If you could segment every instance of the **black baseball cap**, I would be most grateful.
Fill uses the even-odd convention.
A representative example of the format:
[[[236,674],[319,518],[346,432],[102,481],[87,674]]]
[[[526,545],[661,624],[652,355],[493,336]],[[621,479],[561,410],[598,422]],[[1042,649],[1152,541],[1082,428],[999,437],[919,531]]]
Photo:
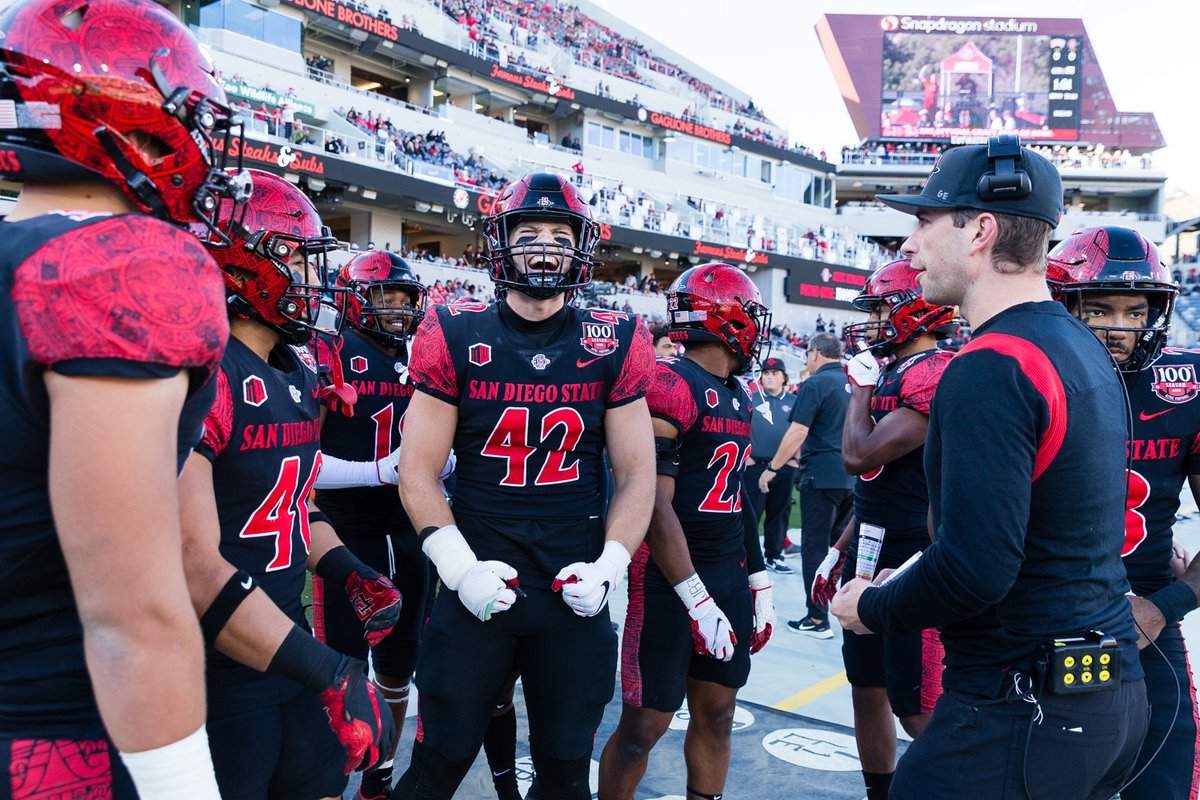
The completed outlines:
[[[875,195],[880,202],[905,213],[916,214],[919,209],[972,209],[1035,218],[1057,227],[1063,207],[1062,178],[1052,163],[1041,155],[1021,146],[1017,135],[994,136],[987,145],[960,146],[945,151],[935,165],[919,195]]]
[[[762,362],[761,371],[764,372],[771,370],[779,371],[787,375],[787,369],[785,363],[779,358],[771,357]]]

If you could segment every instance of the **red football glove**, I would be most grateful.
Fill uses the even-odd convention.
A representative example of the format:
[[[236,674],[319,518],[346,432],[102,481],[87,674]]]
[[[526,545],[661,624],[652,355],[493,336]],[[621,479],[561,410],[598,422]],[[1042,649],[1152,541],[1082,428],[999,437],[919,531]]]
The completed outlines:
[[[835,547],[831,547],[827,555],[818,568],[814,580],[811,592],[811,597],[814,603],[823,607],[828,607],[833,597],[837,592],[841,579],[843,567],[846,556],[844,552]]]
[[[346,751],[347,759],[344,769],[346,774],[372,768],[391,756],[396,736],[395,724],[390,712],[380,710],[382,706],[374,686],[367,680],[364,661],[343,656],[331,685],[318,695],[325,707],[331,729]]]
[[[346,592],[354,611],[364,626],[364,635],[370,647],[374,647],[389,635],[398,621],[402,606],[402,597],[392,582],[368,566],[360,562],[347,577],[345,583]]]

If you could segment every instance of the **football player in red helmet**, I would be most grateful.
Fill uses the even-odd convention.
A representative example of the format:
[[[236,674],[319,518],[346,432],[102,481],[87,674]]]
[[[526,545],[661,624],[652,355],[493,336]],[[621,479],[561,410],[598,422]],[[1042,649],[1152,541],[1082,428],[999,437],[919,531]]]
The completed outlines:
[[[1131,410],[1125,544],[1121,554],[1133,594],[1129,597],[1142,634],[1139,643],[1151,713],[1149,730],[1133,773],[1139,776],[1120,792],[1123,799],[1188,798],[1196,794],[1195,758],[1197,733],[1194,691],[1182,691],[1177,711],[1177,682],[1192,675],[1180,628],[1180,619],[1196,607],[1200,588],[1200,561],[1176,579],[1171,568],[1174,523],[1185,478],[1195,499],[1200,493],[1200,352],[1165,346],[1178,290],[1155,245],[1135,230],[1110,225],[1077,230],[1051,250],[1048,277],[1052,291],[1103,342],[1118,365],[1125,380]]]
[[[470,301],[428,309],[413,342],[409,373],[417,391],[410,401],[400,461],[400,497],[446,590],[438,593],[425,629],[415,678],[420,691],[420,730],[411,761],[393,796],[450,799],[473,761],[514,662],[519,663],[528,713],[532,756],[542,794],[562,798],[589,798],[588,774],[595,733],[611,695],[617,648],[606,607],[646,529],[652,503],[652,433],[644,396],[654,365],[648,329],[631,315],[569,306],[565,296],[590,282],[598,227],[572,185],[559,175],[535,172],[508,186],[496,200],[484,227],[489,249],[484,259],[505,296],[493,305]],[[453,513],[440,490],[439,476],[453,445],[458,461]],[[603,521],[606,449],[617,487]]]
[[[145,0],[17,0],[0,13],[0,101],[10,117],[0,129],[0,177],[23,183],[21,198],[3,223],[4,385],[0,419],[7,433],[0,512],[3,610],[0,614],[0,778],[13,796],[36,797],[74,793],[115,798],[218,798],[206,733],[203,652],[181,565],[176,476],[213,399],[213,380],[229,332],[217,266],[183,225],[207,223],[221,198],[245,199],[245,175],[221,172],[219,141],[237,127],[211,64],[186,26],[159,5]]]
[[[622,654],[623,707],[619,725],[605,746],[601,759],[600,794],[607,798],[632,798],[643,776],[649,754],[686,698],[691,716],[685,743],[688,795],[703,798],[721,797],[728,768],[732,722],[737,692],[749,676],[751,654],[767,643],[774,620],[771,588],[756,535],[748,537],[743,525],[740,479],[750,454],[751,399],[736,377],[750,370],[768,339],[770,316],[754,283],[738,267],[711,262],[684,271],[667,290],[670,337],[686,346],[684,357],[660,359],[648,396],[658,458],[655,504],[646,541],[636,552],[630,572],[630,600]]]
[[[254,192],[243,210],[223,204],[217,220],[233,213],[230,248],[212,250],[225,275],[232,334],[217,376],[217,399],[204,422],[204,434],[180,477],[186,566],[205,636],[210,645],[207,674],[210,740],[217,777],[224,795],[249,798],[341,796],[349,771],[372,767],[390,754],[395,725],[366,678],[364,663],[321,644],[308,631],[301,600],[307,568],[350,594],[366,628],[385,636],[399,614],[400,597],[387,578],[358,561],[339,541],[328,521],[308,500],[321,468],[318,367],[307,343],[317,329],[336,334],[343,290],[331,290],[324,264],[325,253],[336,245],[308,198],[295,186],[269,173],[254,171]]]
[[[871,275],[853,305],[868,314],[868,321],[846,326],[843,337],[849,347],[862,347],[846,364],[851,397],[843,429],[841,452],[846,474],[858,476],[854,490],[854,515],[817,571],[811,590],[813,601],[826,608],[841,582],[844,562],[849,561],[853,572],[858,574],[860,532],[869,528],[873,538],[883,539],[875,568],[894,569],[930,545],[928,496],[923,459],[930,409],[938,381],[953,354],[938,351],[936,330],[954,319],[954,307],[933,305],[923,300],[918,274],[907,258],[886,264]],[[844,630],[842,652],[852,693],[856,737],[868,800],[886,800],[896,762],[895,714],[908,734],[915,737],[924,729],[941,690],[940,671],[943,653],[936,629],[863,636]]]
[[[413,386],[409,379],[408,342],[425,311],[426,289],[403,258],[385,250],[373,250],[356,255],[339,270],[337,283],[350,291],[346,314],[348,326],[337,347],[321,336],[317,351],[323,367],[352,391],[355,401],[349,407],[335,385],[329,395],[331,410],[353,412],[324,414],[320,439],[324,463],[317,485],[317,502],[353,555],[394,581],[405,600],[395,627],[386,637],[366,630],[349,597],[335,586],[330,592],[320,576],[313,579],[313,620],[317,636],[339,652],[366,660],[369,648],[376,686],[387,703],[399,732],[406,714],[410,679],[416,662],[428,588],[428,564],[397,493],[394,463]],[[392,784],[392,752],[380,767],[364,773],[358,796],[364,800],[387,798]],[[375,465],[390,462],[390,472]]]

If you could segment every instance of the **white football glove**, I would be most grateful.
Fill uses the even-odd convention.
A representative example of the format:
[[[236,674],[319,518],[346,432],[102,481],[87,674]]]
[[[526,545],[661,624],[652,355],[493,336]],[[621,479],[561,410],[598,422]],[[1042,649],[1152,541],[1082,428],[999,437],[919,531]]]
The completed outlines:
[[[849,359],[845,364],[845,370],[850,382],[859,387],[874,388],[879,378],[881,370],[880,363],[870,351],[863,351]]]
[[[773,602],[773,592],[768,573],[764,570],[749,575],[749,583],[754,605],[754,631],[751,638],[750,649],[751,654],[756,653],[764,647],[771,637],[777,618]]]
[[[552,584],[552,592],[561,590],[563,599],[580,617],[592,617],[599,613],[606,605],[611,595],[624,577],[631,559],[629,552],[620,542],[608,540],[600,557],[595,562],[577,562],[564,567],[556,576]]]
[[[443,583],[447,588],[458,593],[460,601],[474,616],[486,623],[492,615],[510,609],[517,599],[518,573],[512,566],[500,561],[479,561],[455,525],[447,525],[428,535],[422,545],[422,550],[434,564]]]
[[[387,456],[374,462],[380,485],[390,485],[394,486],[398,484],[398,463],[400,455],[400,447],[397,447]]]
[[[828,607],[831,600],[838,590],[841,579],[843,567],[846,556],[844,552],[835,547],[831,547],[828,553],[817,569],[811,589],[811,598],[816,605]]]
[[[729,620],[713,599],[697,574],[694,573],[673,587],[687,608],[690,617],[695,650],[699,654],[706,655],[726,662],[732,659],[736,642],[736,637],[732,630]]]

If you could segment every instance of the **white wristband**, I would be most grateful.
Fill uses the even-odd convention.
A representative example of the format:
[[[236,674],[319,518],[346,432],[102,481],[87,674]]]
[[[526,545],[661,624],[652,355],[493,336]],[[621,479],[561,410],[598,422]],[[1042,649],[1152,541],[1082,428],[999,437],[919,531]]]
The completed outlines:
[[[140,797],[158,800],[221,800],[216,781],[205,726],[202,725],[196,732],[182,739],[161,747],[134,753],[121,752],[120,757],[130,775]]]
[[[380,481],[376,461],[349,461],[322,453],[322,465],[314,486],[318,489],[339,489],[366,486],[380,486]]]
[[[764,570],[748,575],[749,587],[753,590],[759,590],[767,588],[771,588],[771,582],[767,572]]]
[[[479,561],[457,527],[452,524],[440,528],[424,538],[422,549],[434,564],[443,583],[450,590],[457,591],[464,576]]]
[[[694,572],[673,587],[679,597],[689,611],[709,596],[706,586],[696,573]]]

